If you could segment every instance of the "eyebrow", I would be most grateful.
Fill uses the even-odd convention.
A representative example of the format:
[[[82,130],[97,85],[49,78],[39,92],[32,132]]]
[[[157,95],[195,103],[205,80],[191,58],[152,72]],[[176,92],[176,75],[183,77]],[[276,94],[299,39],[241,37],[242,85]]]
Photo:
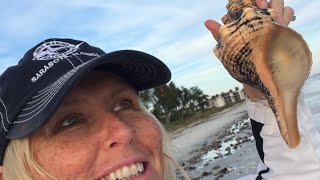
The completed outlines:
[[[62,107],[67,107],[75,105],[73,104],[78,104],[83,103],[87,101],[87,99],[83,97],[78,98],[80,97],[76,98],[72,98],[65,101],[59,106]]]
[[[115,97],[120,94],[127,92],[135,92],[136,95],[137,93],[137,92],[131,88],[126,87],[123,87],[116,89],[111,92],[111,96],[112,98]]]
[[[63,108],[75,105],[76,104],[84,103],[88,102],[87,98],[85,96],[81,96],[81,97],[72,98],[68,99],[61,104],[60,107],[64,107]],[[110,95],[111,99],[110,97],[111,100],[119,95],[120,95],[126,92],[132,92],[136,94],[137,96],[138,94],[139,93],[135,90],[127,87],[119,87],[121,88],[117,88],[112,91]]]

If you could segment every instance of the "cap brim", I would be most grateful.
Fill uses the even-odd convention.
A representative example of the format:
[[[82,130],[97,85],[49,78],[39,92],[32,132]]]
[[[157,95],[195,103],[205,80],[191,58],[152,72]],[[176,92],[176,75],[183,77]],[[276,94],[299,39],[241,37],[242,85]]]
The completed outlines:
[[[83,76],[92,70],[97,68],[112,72],[122,77],[127,80],[129,84],[133,86],[138,91],[144,90],[162,85],[171,80],[171,73],[167,66],[161,61],[155,57],[146,53],[130,50],[123,50],[109,53],[82,64],[73,69],[62,76],[57,78],[56,82],[51,82],[49,86],[41,90],[31,98],[15,121],[8,133],[7,133],[6,138],[11,139],[24,137],[29,135],[43,125],[52,115],[56,110],[64,98],[72,88],[80,81]]]

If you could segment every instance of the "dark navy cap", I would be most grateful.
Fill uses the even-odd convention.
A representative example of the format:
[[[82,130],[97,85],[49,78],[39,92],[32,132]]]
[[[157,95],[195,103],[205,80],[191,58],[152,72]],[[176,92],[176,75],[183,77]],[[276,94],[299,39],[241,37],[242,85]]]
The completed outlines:
[[[75,84],[77,84],[83,75],[96,68],[112,72],[124,78],[138,91],[155,87],[167,83],[171,77],[170,71],[166,65],[154,56],[142,52],[131,50],[124,50],[107,53],[96,47],[90,46],[87,42],[70,39],[48,39],[40,43],[26,53],[16,66],[9,67],[0,77],[0,122],[0,163],[2,164],[7,145],[11,139],[26,137],[41,127],[54,113],[65,96]]]

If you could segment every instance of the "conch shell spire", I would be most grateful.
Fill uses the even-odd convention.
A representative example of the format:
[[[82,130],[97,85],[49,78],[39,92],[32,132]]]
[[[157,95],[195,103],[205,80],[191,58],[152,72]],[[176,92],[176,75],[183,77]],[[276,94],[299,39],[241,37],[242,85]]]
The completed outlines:
[[[297,147],[300,142],[300,137],[297,120],[297,100],[301,89],[310,72],[312,61],[311,53],[307,44],[304,40],[301,35],[289,28],[275,23],[275,13],[273,9],[262,10],[257,8],[254,0],[230,0],[227,6],[228,12],[222,19],[224,25],[220,29],[221,40],[214,50],[214,53],[228,71],[232,77],[242,83],[248,84],[260,90],[266,97],[275,116],[282,136],[287,145],[291,148]]]

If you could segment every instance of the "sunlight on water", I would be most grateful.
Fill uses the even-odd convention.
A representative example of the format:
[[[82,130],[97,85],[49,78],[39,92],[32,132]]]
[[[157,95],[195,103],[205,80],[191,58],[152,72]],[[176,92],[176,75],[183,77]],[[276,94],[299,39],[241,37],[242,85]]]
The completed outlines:
[[[236,123],[232,125],[229,131],[232,132],[228,135],[226,135],[226,139],[229,139],[225,142],[223,142],[221,143],[221,147],[217,149],[213,149],[207,152],[207,154],[203,155],[202,158],[202,164],[199,168],[201,169],[204,165],[210,161],[213,161],[218,158],[222,158],[225,156],[226,156],[230,155],[236,151],[236,147],[242,142],[247,140],[245,139],[249,139],[251,141],[255,140],[251,134],[248,138],[248,135],[243,134],[238,136],[235,136],[235,134],[239,134],[240,132],[241,127],[245,125],[243,124],[249,123],[250,119],[246,119],[243,121],[239,121],[239,123]],[[236,140],[236,138],[239,138],[239,136],[241,140]]]
[[[238,142],[234,139],[231,139],[233,140],[223,143],[222,142],[222,147],[217,150],[212,150],[207,153],[207,154],[202,157],[203,162],[204,164],[208,162],[208,161],[218,157],[221,157],[228,154],[228,153],[232,153],[236,150],[233,148],[231,148],[231,144],[233,144],[233,145],[237,143]],[[225,150],[229,147],[230,147],[230,151]]]

